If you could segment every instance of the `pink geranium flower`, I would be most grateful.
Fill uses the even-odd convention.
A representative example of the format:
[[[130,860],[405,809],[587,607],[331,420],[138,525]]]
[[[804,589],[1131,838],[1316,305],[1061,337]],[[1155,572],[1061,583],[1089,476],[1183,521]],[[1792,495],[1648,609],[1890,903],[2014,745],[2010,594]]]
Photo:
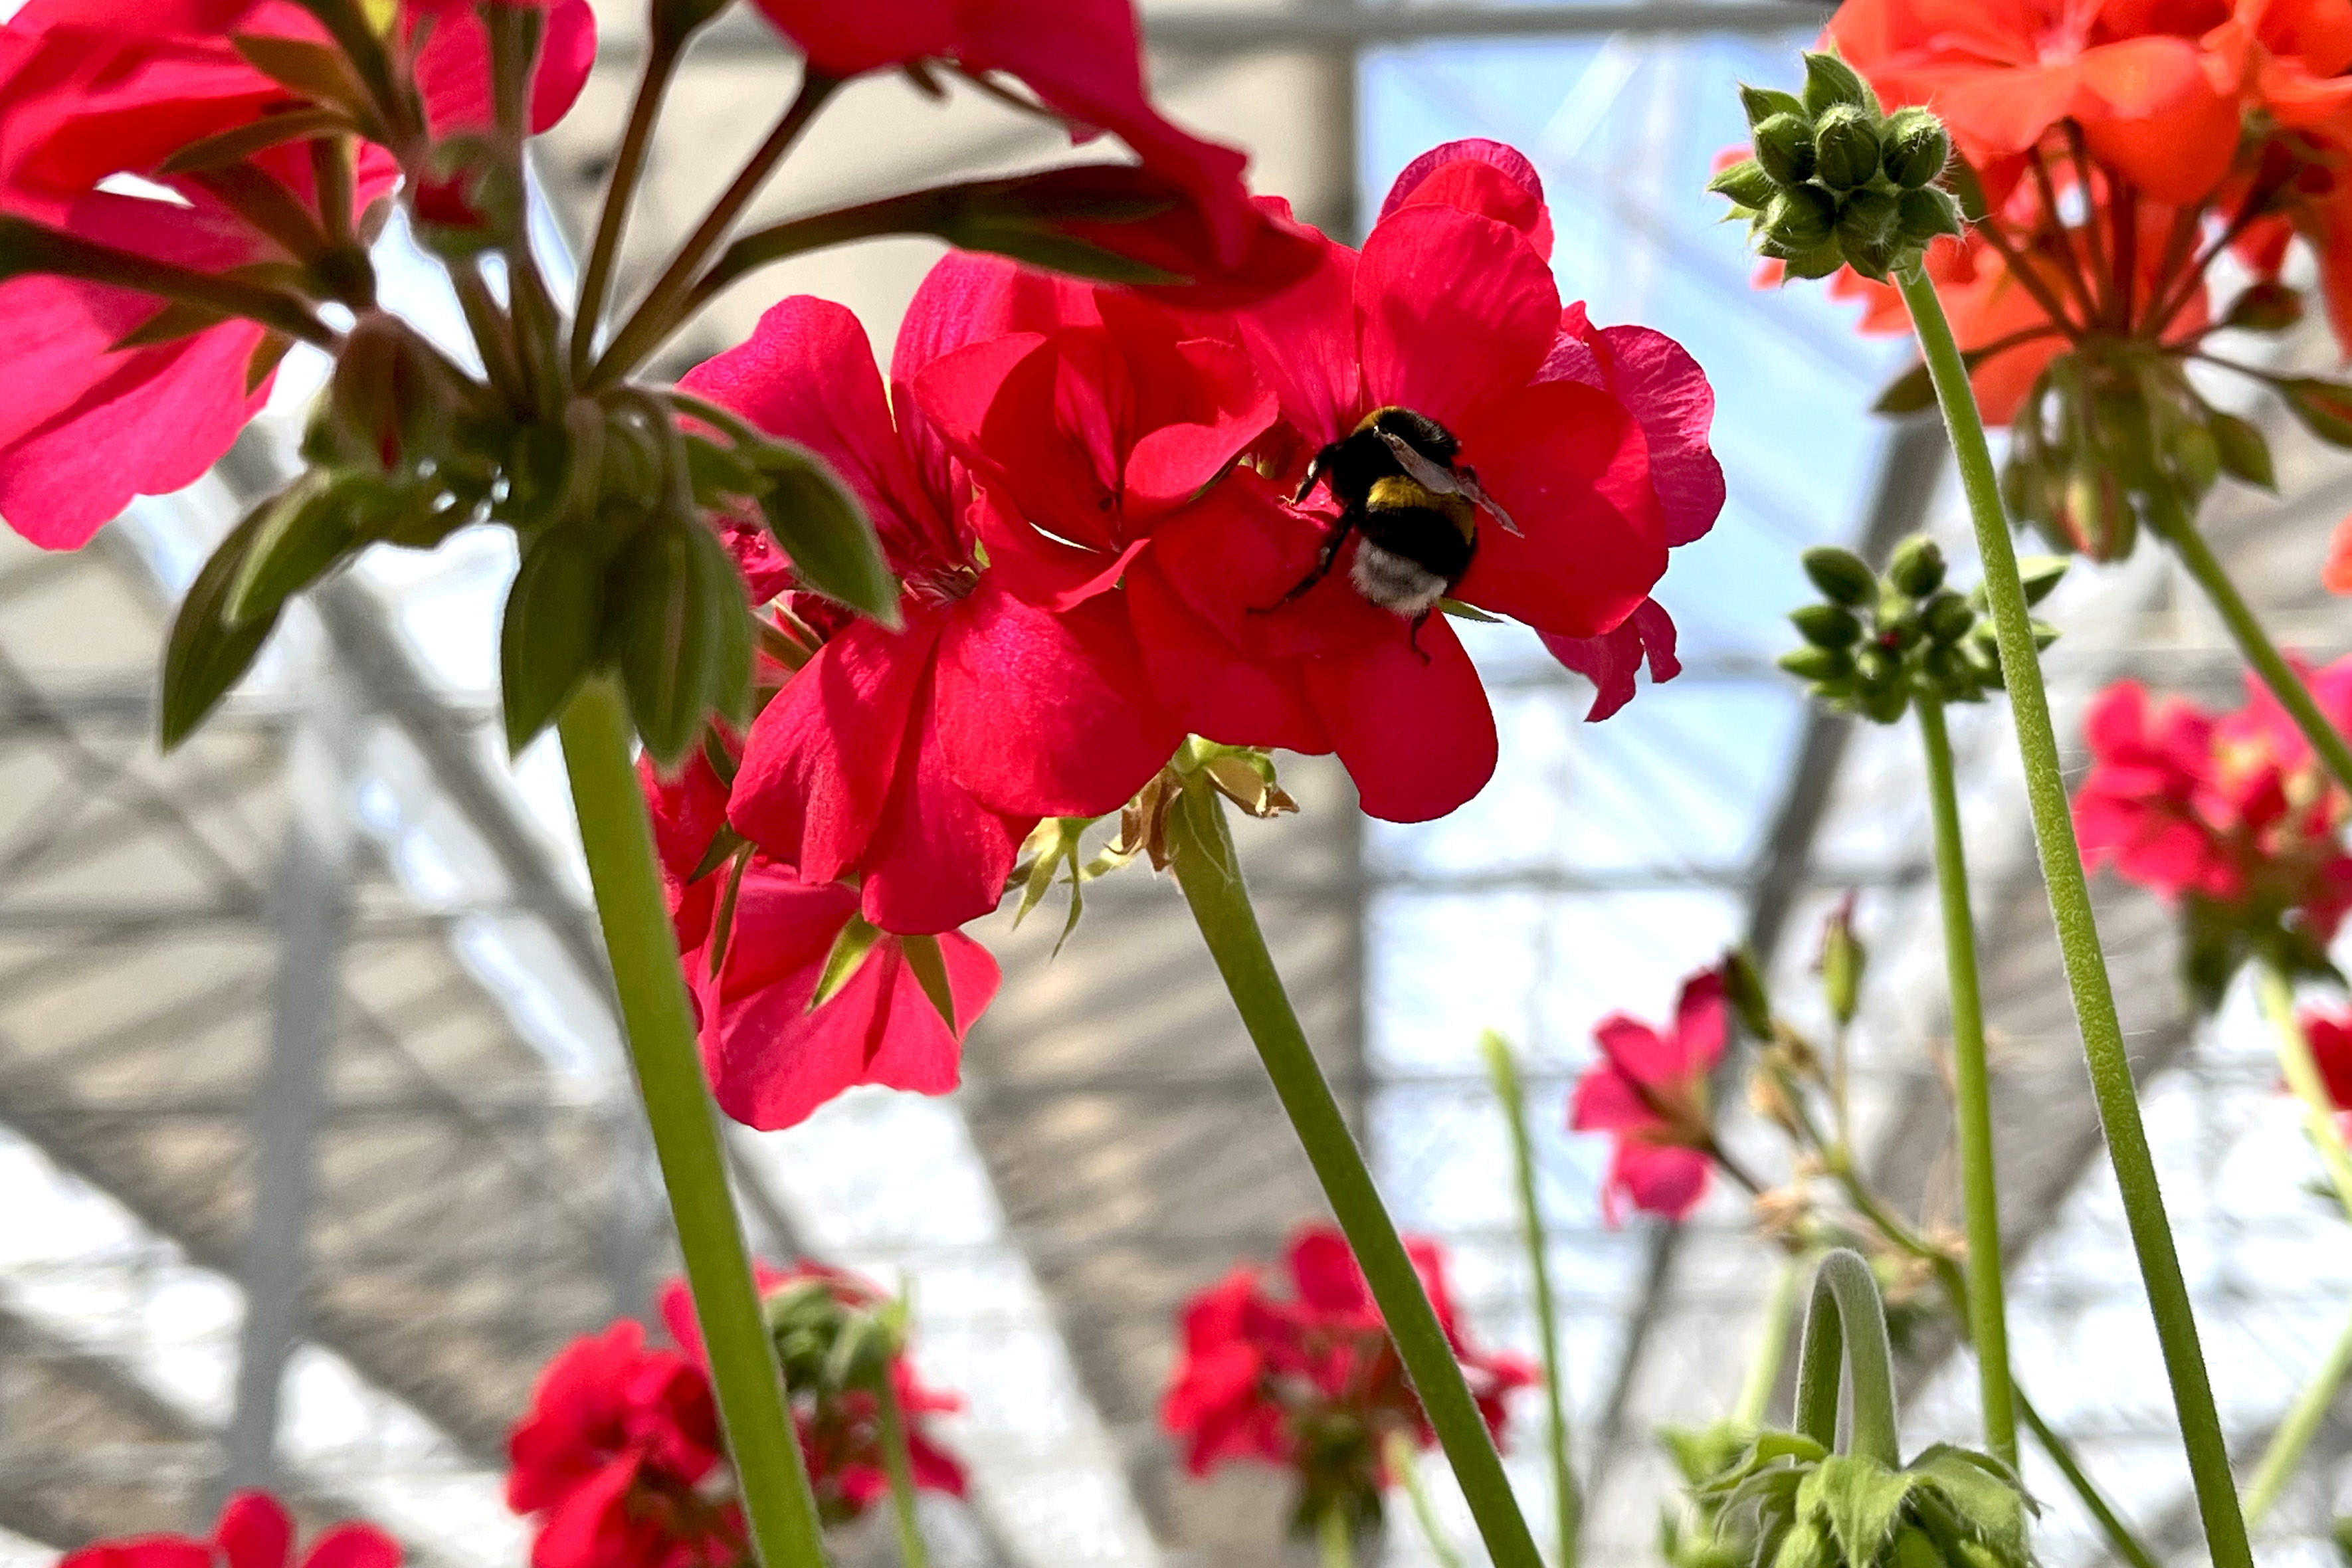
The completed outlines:
[[[78,1549],[61,1559],[57,1568],[291,1568],[296,1561],[293,1521],[282,1504],[267,1493],[247,1490],[232,1494],[223,1505],[209,1540],[166,1534],[101,1541]],[[397,1568],[403,1553],[397,1542],[372,1525],[348,1521],[320,1532],[299,1560],[302,1568]]]
[[[1601,1190],[1602,1214],[1612,1226],[1620,1222],[1624,1204],[1675,1221],[1685,1217],[1705,1195],[1709,1181],[1713,1139],[1707,1080],[1728,1044],[1728,1015],[1720,970],[1709,969],[1689,978],[1682,989],[1674,1023],[1663,1032],[1623,1013],[1612,1014],[1596,1026],[1594,1037],[1602,1058],[1577,1083],[1570,1100],[1569,1125],[1572,1131],[1608,1132],[1614,1141]]]

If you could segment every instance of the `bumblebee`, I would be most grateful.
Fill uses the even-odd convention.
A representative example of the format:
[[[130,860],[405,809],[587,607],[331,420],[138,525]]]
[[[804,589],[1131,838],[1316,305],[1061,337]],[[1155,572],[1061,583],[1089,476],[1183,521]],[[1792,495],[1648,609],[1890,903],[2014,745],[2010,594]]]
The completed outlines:
[[[1313,570],[1279,602],[1287,605],[1328,575],[1351,532],[1362,535],[1350,571],[1351,581],[1366,600],[1421,624],[1467,572],[1476,551],[1479,509],[1487,511],[1507,532],[1520,532],[1507,513],[1481,489],[1474,470],[1456,462],[1460,443],[1453,434],[1430,417],[1400,407],[1385,406],[1368,415],[1349,436],[1320,449],[1312,459],[1292,504],[1302,502],[1322,483],[1342,508]]]

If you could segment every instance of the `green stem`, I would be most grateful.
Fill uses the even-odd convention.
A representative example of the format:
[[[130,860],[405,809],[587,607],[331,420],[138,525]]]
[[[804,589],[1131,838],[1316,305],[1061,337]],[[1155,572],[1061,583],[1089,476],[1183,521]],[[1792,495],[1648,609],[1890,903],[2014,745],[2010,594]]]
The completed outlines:
[[[1790,1256],[1782,1266],[1765,1301],[1759,1321],[1756,1342],[1745,1378],[1729,1418],[1736,1424],[1748,1428],[1761,1427],[1784,1359],[1789,1329],[1804,1264],[1801,1257]]]
[[[600,676],[584,686],[560,720],[561,743],[631,1053],[669,1201],[757,1563],[768,1568],[824,1568],[816,1512],[786,1406],[784,1387],[756,1290],[730,1190],[654,853],[651,828],[634,770],[625,702],[609,679]]]
[[[2187,512],[2169,496],[2159,495],[2149,510],[2152,523],[2218,612],[2240,650],[2294,722],[2339,786],[2352,793],[2352,747],[2321,710],[2305,681],[2273,643]]]
[[[1256,921],[1221,801],[1202,774],[1194,773],[1169,814],[1168,837],[1175,875],[1202,934],[1360,1268],[1402,1361],[1451,1465],[1496,1568],[1541,1568],[1541,1558],[1517,1504],[1495,1447],[1453,1352],[1293,1010]]]
[[[2261,1522],[2292,1476],[2326,1418],[2347,1373],[2352,1373],[2352,1321],[2348,1321],[2335,1343],[2281,1421],[2249,1482],[2244,1496],[2244,1509],[2250,1527]]]
[[[1462,1558],[1442,1526],[1420,1474],[1416,1446],[1411,1435],[1394,1431],[1387,1439],[1386,1451],[1389,1466],[1405,1491],[1417,1524],[1439,1568],[1464,1568]]]
[[[1321,1568],[1353,1568],[1353,1551],[1349,1522],[1344,1510],[1335,1503],[1324,1510],[1318,1521],[1318,1539]]]
[[[2049,1426],[2021,1389],[2015,1388],[2015,1400],[2020,1417],[2104,1533],[2113,1550],[2131,1568],[2159,1568],[2153,1555],[2113,1510],[2080,1462],[2069,1441]]]
[[[2099,1114],[2165,1363],[2207,1542],[2215,1568],[2252,1568],[2252,1560],[2190,1301],[2151,1154],[2095,925],[2014,549],[1990,454],[1962,357],[1931,283],[1915,265],[1897,275],[1950,435],[1977,537],[2023,767],[2039,853]]]
[[[2257,963],[2254,980],[2262,1009],[2272,1026],[2283,1077],[2303,1105],[2306,1133],[2315,1146],[2347,1217],[2352,1217],[2352,1153],[2348,1155],[2336,1121],[2337,1110],[2314,1059],[2306,1036],[2295,1014],[2292,983],[2276,966],[2267,963]]]
[[[1835,1248],[1824,1256],[1816,1272],[1799,1356],[1797,1427],[1827,1448],[1835,1445],[1840,1390],[1839,1368],[1843,1359],[1851,1402],[1850,1452],[1893,1468],[1900,1467],[1891,1350],[1879,1289],[1865,1259],[1849,1248]]]
[[[892,1380],[887,1372],[879,1380],[878,1403],[881,1438],[891,1500],[894,1521],[903,1568],[929,1568],[928,1552],[919,1528],[917,1488],[913,1473],[909,1436],[904,1413]]]
[[[1941,701],[1922,692],[1914,700],[1926,752],[1951,1012],[1958,1151],[1969,1265],[1967,1309],[1977,1352],[1983,1430],[1989,1450],[2014,1470],[2018,1464],[2016,1421],[2012,1406],[1989,1073],[1977,952],[1950,744]]]
[[[837,79],[813,73],[806,76],[793,103],[678,251],[648,293],[594,363],[585,384],[597,387],[624,378],[669,333],[678,318],[677,306],[703,264],[839,84]]]
[[[682,52],[683,39],[666,27],[654,27],[644,70],[605,191],[597,226],[577,298],[570,349],[572,374],[575,381],[587,373],[634,193],[642,173],[662,103]]]
[[[1573,1469],[1563,1385],[1565,1376],[1556,1322],[1556,1311],[1521,1080],[1510,1047],[1500,1034],[1488,1029],[1481,1039],[1493,1085],[1508,1126],[1514,1162],[1522,1243],[1528,1259],[1542,1358],[1549,1447],[1556,1504],[1557,1568],[1574,1568],[1579,1557],[1582,1501]]]

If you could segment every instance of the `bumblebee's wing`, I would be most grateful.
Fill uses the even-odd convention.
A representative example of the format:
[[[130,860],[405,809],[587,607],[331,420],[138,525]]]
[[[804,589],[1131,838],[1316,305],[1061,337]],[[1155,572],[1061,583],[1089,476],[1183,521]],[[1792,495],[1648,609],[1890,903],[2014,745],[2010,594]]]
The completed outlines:
[[[1465,467],[1450,468],[1429,458],[1400,436],[1384,429],[1377,430],[1408,476],[1424,488],[1438,494],[1459,494],[1490,512],[1506,531],[1517,536],[1521,531],[1508,514],[1481,489],[1474,470]]]

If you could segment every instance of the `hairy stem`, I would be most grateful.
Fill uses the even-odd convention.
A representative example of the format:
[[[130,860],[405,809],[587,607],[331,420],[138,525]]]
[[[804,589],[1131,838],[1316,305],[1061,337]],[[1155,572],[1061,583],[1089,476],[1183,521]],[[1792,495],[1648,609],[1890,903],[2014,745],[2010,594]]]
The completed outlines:
[[[1168,837],[1176,879],[1367,1282],[1423,1409],[1449,1460],[1496,1568],[1540,1568],[1541,1559],[1474,1397],[1287,997],[1255,915],[1222,803],[1203,775],[1193,774],[1170,813]]]
[[[2092,908],[2011,531],[1967,369],[1932,285],[1916,266],[1900,272],[1898,279],[1938,396],[1970,509],[2022,763],[2037,843],[2092,1085],[2169,1382],[2207,1542],[2216,1568],[2252,1568],[2252,1555],[2192,1308],[2146,1133]]]
[[[1983,1430],[1988,1449],[2014,1470],[2018,1463],[2016,1424],[2011,1397],[1990,1083],[1977,951],[1950,744],[1941,700],[1921,693],[1914,700],[1926,753],[1950,1004],[1958,1150],[1969,1257],[1967,1310],[1977,1352]]]
[[[2131,1568],[2159,1568],[2154,1556],[2110,1505],[2083,1467],[2070,1442],[2048,1425],[2021,1386],[2015,1389],[2015,1401],[2021,1419],[2076,1495],[2118,1557]]]
[[[1556,1502],[1556,1568],[1573,1568],[1578,1560],[1581,1519],[1581,1497],[1573,1471],[1570,1432],[1563,1389],[1565,1376],[1557,1329],[1553,1292],[1532,1149],[1527,1128],[1523,1087],[1510,1047],[1500,1034],[1489,1030],[1481,1037],[1490,1076],[1507,1123],[1513,1152],[1521,1238],[1529,1265],[1543,1365],[1549,1455]]]
[[[1815,1275],[1800,1353],[1796,1417],[1798,1428],[1828,1448],[1835,1445],[1842,1363],[1851,1400],[1850,1452],[1894,1469],[1900,1466],[1891,1351],[1879,1289],[1866,1261],[1852,1249],[1837,1248],[1824,1255]]]
[[[650,825],[633,766],[625,702],[608,678],[598,677],[583,688],[559,721],[562,750],[630,1050],[667,1191],[757,1561],[767,1568],[824,1568],[824,1560],[814,1502],[786,1406],[784,1386],[761,1307],[726,1172],[719,1134],[703,1079],[692,1019],[654,853]]]

